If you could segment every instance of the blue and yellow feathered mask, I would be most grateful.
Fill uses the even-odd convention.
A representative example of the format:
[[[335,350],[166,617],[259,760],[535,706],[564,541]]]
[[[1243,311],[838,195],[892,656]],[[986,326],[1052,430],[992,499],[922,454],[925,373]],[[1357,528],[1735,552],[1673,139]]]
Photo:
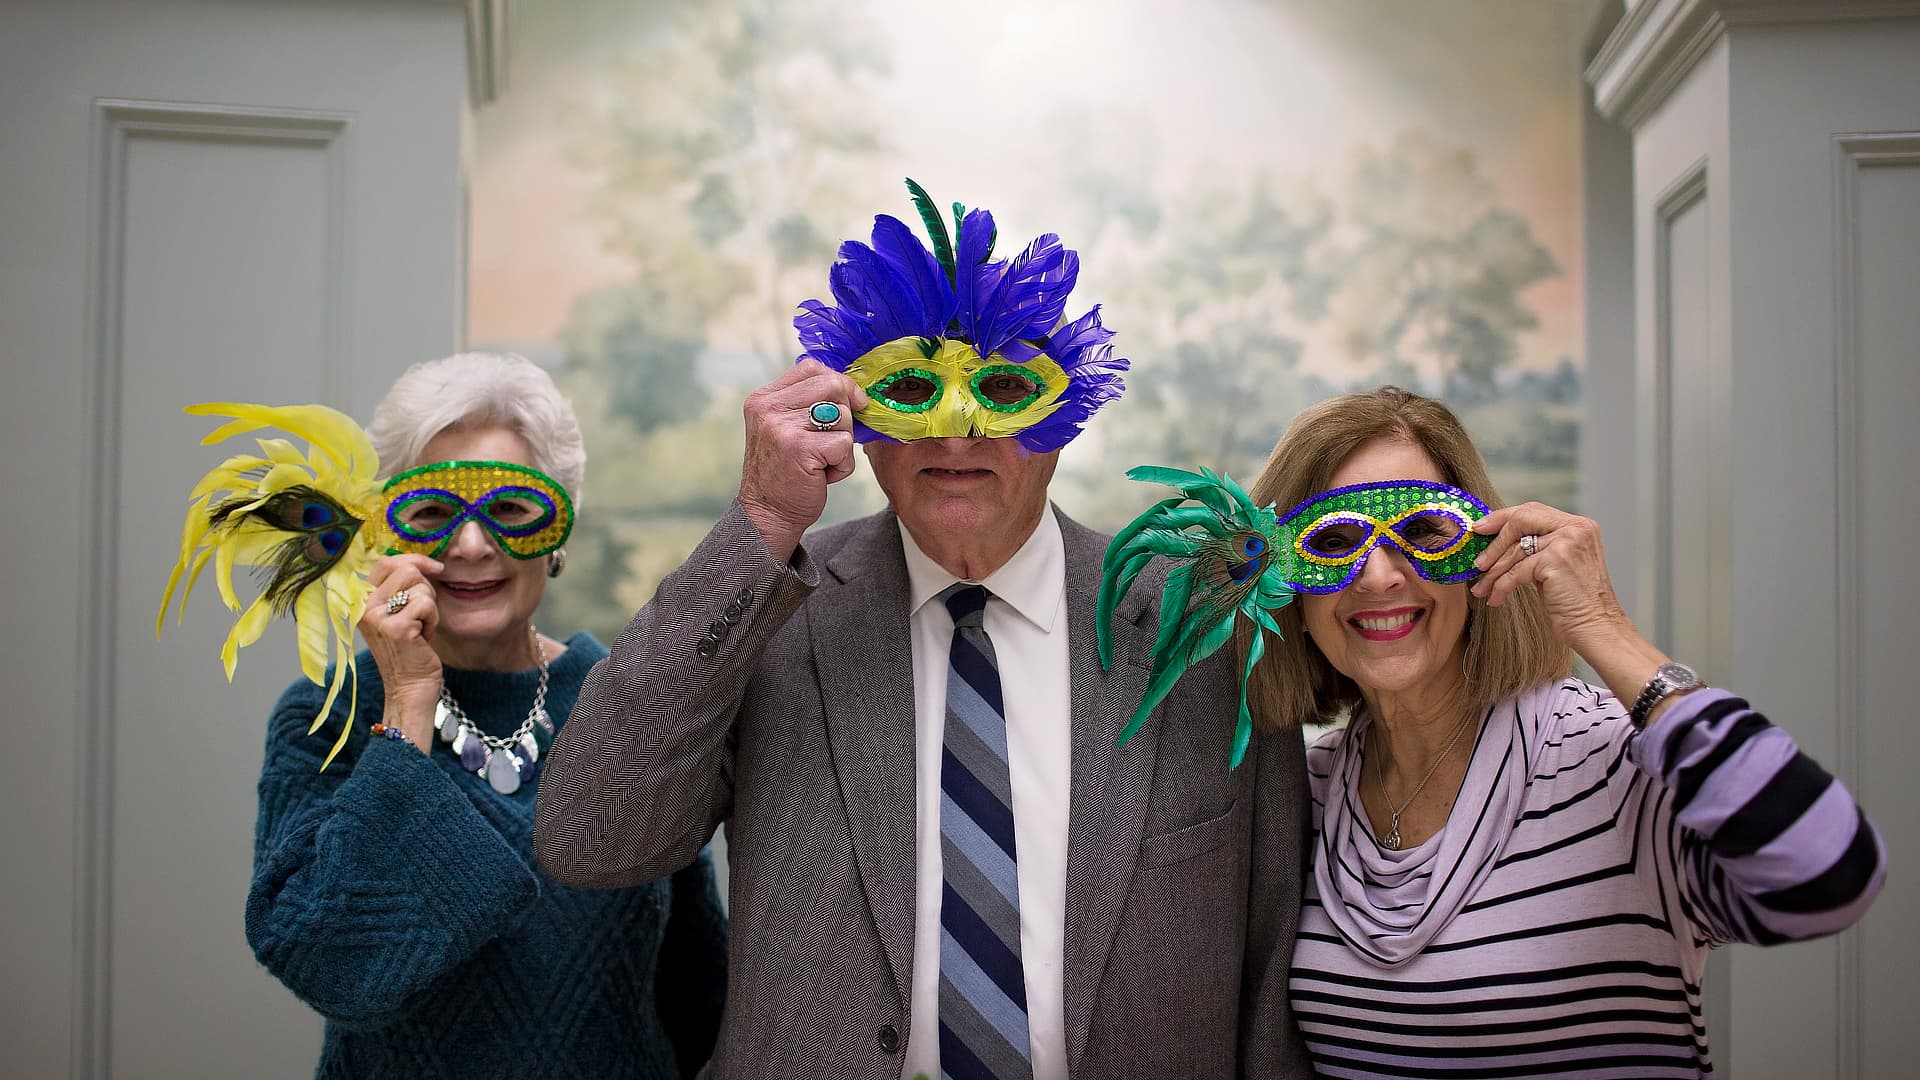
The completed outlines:
[[[829,277],[834,304],[808,299],[795,320],[804,354],[852,377],[868,395],[869,405],[855,415],[856,441],[984,436],[1017,438],[1032,453],[1051,452],[1071,441],[1098,408],[1122,394],[1127,360],[1113,356],[1112,333],[1101,324],[1097,305],[1072,322],[1064,319],[1066,301],[1077,279],[1080,259],[1053,234],[1042,235],[1012,260],[991,261],[997,231],[990,212],[953,205],[954,237],[922,187],[906,181],[932,242],[931,251],[898,218],[876,216],[871,245],[845,241]]]

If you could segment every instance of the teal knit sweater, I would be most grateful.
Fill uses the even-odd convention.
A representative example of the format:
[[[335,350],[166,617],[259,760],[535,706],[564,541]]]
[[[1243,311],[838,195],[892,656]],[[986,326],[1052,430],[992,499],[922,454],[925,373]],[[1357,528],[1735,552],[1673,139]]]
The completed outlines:
[[[358,654],[359,712],[349,742],[324,773],[319,768],[345,717],[346,691],[319,733],[306,734],[325,689],[301,680],[284,693],[272,715],[260,788],[254,872],[246,910],[246,934],[260,962],[327,1020],[319,1078],[663,1078],[694,1074],[710,1055],[725,993],[725,924],[707,855],[671,878],[628,890],[586,892],[557,886],[533,865],[532,834],[538,772],[512,796],[501,796],[437,742],[430,755],[366,732],[382,712],[382,685],[370,653]],[[531,708],[538,672],[493,673],[448,670],[445,684],[475,724],[495,736],[512,732]],[[551,665],[547,707],[556,724],[565,723],[586,673],[608,650],[582,632]]]

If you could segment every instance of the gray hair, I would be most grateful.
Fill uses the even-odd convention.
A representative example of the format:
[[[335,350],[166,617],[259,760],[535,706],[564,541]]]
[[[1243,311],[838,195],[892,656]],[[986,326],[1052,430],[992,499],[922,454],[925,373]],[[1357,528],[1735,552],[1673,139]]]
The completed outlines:
[[[380,459],[382,480],[423,463],[419,459],[428,442],[447,430],[492,425],[504,426],[524,439],[531,448],[535,466],[563,485],[577,508],[581,500],[586,457],[581,430],[573,407],[544,369],[518,354],[471,352],[415,364],[398,378],[376,409],[368,432]]]

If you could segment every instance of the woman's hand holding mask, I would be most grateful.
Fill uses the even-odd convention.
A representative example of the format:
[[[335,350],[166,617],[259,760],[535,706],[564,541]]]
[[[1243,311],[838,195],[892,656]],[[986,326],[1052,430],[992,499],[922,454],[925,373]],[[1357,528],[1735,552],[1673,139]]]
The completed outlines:
[[[434,733],[432,723],[442,684],[442,662],[430,644],[439,619],[435,594],[428,577],[443,572],[444,564],[423,555],[403,554],[383,557],[368,575],[372,588],[358,626],[381,674],[385,698],[383,722],[400,730],[422,753],[430,750]]]

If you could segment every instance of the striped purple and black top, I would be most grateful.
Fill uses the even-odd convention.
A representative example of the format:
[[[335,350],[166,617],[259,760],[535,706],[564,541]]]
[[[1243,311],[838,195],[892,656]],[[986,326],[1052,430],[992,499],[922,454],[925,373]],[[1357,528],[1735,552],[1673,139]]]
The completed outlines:
[[[1314,859],[1291,974],[1291,1000],[1316,1069],[1324,1077],[1699,1077],[1713,1073],[1699,995],[1708,950],[1723,942],[1777,943],[1835,933],[1859,919],[1882,885],[1885,855],[1879,836],[1845,788],[1742,700],[1714,689],[1681,696],[1646,732],[1636,734],[1621,703],[1608,692],[1571,679],[1532,690],[1491,709],[1446,828],[1414,848],[1390,852],[1377,845],[1358,798],[1369,716],[1323,736],[1307,754],[1315,807]]]

